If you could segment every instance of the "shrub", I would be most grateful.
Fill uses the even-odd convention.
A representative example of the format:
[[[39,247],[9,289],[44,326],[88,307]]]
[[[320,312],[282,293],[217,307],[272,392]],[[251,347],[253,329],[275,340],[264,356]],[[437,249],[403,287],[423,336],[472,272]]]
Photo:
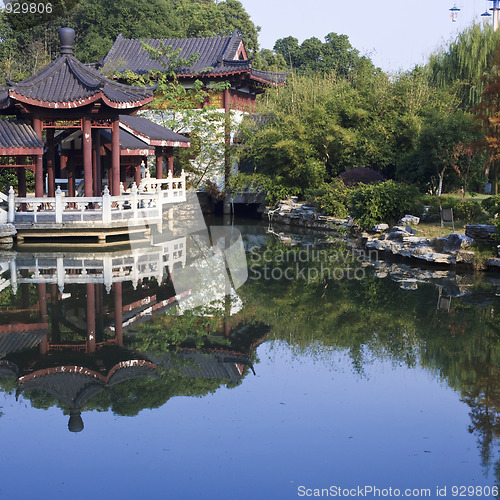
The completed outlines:
[[[457,203],[454,207],[454,213],[457,219],[464,220],[462,221],[470,222],[476,219],[481,215],[483,211],[480,204],[478,202],[470,200],[462,200]]]
[[[319,188],[307,190],[305,194],[306,199],[311,202],[314,206],[318,207],[322,212],[333,217],[344,218],[349,215],[349,209],[350,191],[340,179],[335,179],[330,183],[322,184]]]
[[[262,174],[248,174],[240,173],[231,177],[229,185],[233,197],[239,192],[266,193],[266,202],[270,204],[275,204],[280,200],[285,199],[291,196],[300,194],[301,189],[297,187],[292,187],[282,184],[280,178],[275,178]]]
[[[424,205],[429,207],[425,213],[423,218],[424,218],[426,222],[435,222],[441,220],[440,210],[441,206],[444,209],[454,208],[460,200],[452,196],[443,196],[439,197],[432,195],[426,195],[422,197],[422,201]]]
[[[368,168],[354,168],[342,172],[339,176],[345,185],[350,187],[357,186],[360,184],[368,184],[378,182],[382,182],[386,180],[380,173],[372,169]]]
[[[500,213],[500,195],[495,195],[484,199],[481,203],[483,209],[488,212],[489,215],[494,216],[499,213]]]
[[[423,209],[423,205],[420,192],[415,186],[408,185],[391,181],[366,185],[352,191],[351,202],[351,214],[362,228],[369,228],[378,223],[384,222],[393,223],[406,214],[415,214],[421,216]]]

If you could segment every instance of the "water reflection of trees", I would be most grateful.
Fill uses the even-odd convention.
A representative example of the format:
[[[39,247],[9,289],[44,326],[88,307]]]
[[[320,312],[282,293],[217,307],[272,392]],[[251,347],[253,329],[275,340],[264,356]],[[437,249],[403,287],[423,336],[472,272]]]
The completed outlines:
[[[303,353],[324,351],[326,357],[331,348],[348,352],[355,370],[362,375],[364,365],[375,358],[392,360],[396,364],[411,367],[422,366],[460,393],[463,401],[469,406],[471,422],[469,431],[478,435],[478,443],[484,467],[494,466],[500,482],[500,461],[493,465],[500,438],[500,331],[497,313],[500,299],[495,295],[495,287],[485,283],[485,276],[462,276],[447,272],[424,271],[421,275],[430,276],[426,283],[420,283],[401,272],[392,275],[384,272],[382,280],[376,265],[368,265],[357,260],[354,254],[348,259],[345,244],[335,250],[342,258],[336,261],[325,257],[322,262],[333,267],[353,266],[363,269],[362,279],[325,279],[321,276],[307,283],[303,280],[269,280],[264,283],[251,279],[241,291],[242,301],[253,304],[253,309],[247,312],[247,319],[257,317],[270,326],[270,338],[286,341],[295,349]],[[290,265],[290,258],[283,263],[283,251],[290,252],[290,247],[275,243],[259,250],[258,256],[254,248],[254,264],[260,270],[267,258],[267,266],[285,268]],[[321,266],[321,261],[299,263],[308,269]],[[392,268],[400,271],[408,266],[396,264]],[[295,251],[300,252],[302,247],[296,247]],[[494,277],[491,282],[500,283]]]
[[[69,416],[69,429],[80,432],[83,428],[82,411],[111,411],[119,415],[132,416],[147,408],[158,408],[176,396],[201,396],[213,392],[221,386],[232,387],[239,385],[254,363],[256,346],[261,342],[267,330],[260,325],[242,325],[238,318],[231,318],[231,300],[225,297],[219,305],[199,311],[186,311],[180,316],[176,314],[177,296],[169,281],[161,282],[153,278],[140,280],[138,287],[130,283],[114,283],[108,294],[101,283],[74,284],[66,286],[63,294],[56,285],[41,283],[21,283],[15,291],[8,287],[0,293],[3,308],[0,321],[0,389],[29,401],[33,407],[44,409],[59,407]]]

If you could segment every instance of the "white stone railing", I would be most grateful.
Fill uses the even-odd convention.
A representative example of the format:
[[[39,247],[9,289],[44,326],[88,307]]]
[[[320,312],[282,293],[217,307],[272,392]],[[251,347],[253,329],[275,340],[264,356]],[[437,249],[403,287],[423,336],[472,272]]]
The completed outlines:
[[[139,188],[133,183],[131,189],[116,196],[111,196],[106,185],[102,197],[66,197],[58,185],[55,197],[17,197],[11,186],[8,197],[3,196],[8,204],[8,222],[12,223],[53,224],[65,224],[89,222],[99,222],[105,225],[117,222],[148,221],[162,220],[163,205],[186,201],[185,178],[184,172],[178,179],[170,176],[166,179],[144,179]]]
[[[143,179],[141,179],[138,189],[143,192],[154,192],[159,188],[164,192],[168,193],[166,198],[167,202],[172,202],[185,201],[185,194],[186,176],[185,172],[182,172],[179,178],[174,178],[170,171],[165,179],[159,179],[151,178],[148,171]]]

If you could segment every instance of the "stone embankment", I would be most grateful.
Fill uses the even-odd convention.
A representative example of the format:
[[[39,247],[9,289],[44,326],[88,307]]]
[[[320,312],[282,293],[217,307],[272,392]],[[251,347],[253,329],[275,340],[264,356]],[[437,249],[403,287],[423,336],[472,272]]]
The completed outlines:
[[[310,206],[305,203],[297,201],[296,196],[290,199],[281,201],[277,208],[273,209],[267,206],[263,213],[268,216],[270,222],[288,226],[295,226],[320,230],[329,230],[338,231],[344,229],[350,229],[352,226],[352,221],[349,219],[342,219],[323,215],[314,207]]]
[[[417,236],[416,228],[421,219],[412,215],[407,215],[399,221],[399,225],[391,228],[386,224],[379,224],[370,232],[361,232],[361,242],[364,247],[382,252],[435,264],[453,265],[460,264],[471,266],[476,264],[475,252],[468,248],[475,242],[494,244],[495,226],[487,225],[471,225],[466,227],[466,234],[453,233],[447,236],[432,239]],[[341,232],[354,228],[353,220],[347,219],[341,219],[325,216],[319,213],[316,208],[300,202],[293,198],[281,202],[276,209],[266,209],[269,221],[280,225]],[[484,261],[483,265],[489,268],[500,268],[500,258],[491,258]]]
[[[13,244],[13,239],[16,234],[16,230],[13,224],[6,223],[2,223],[0,226],[0,249],[8,249],[12,248]]]

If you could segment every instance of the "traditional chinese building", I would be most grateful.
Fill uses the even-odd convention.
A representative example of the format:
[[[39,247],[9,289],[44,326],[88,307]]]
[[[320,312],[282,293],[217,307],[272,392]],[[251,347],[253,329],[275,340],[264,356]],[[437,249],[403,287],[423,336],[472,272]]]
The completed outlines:
[[[223,159],[217,171],[209,172],[209,180],[216,183],[220,189],[225,190],[231,173],[237,171],[237,165],[231,163],[227,149],[232,143],[244,116],[254,112],[257,95],[264,92],[267,87],[283,85],[286,80],[287,73],[258,70],[252,67],[252,59],[248,57],[241,35],[235,31],[230,37],[223,36],[202,38],[164,39],[128,39],[119,35],[103,62],[103,70],[108,73],[113,73],[118,79],[121,73],[127,70],[142,76],[150,71],[167,71],[169,63],[168,58],[154,57],[144,48],[144,42],[161,53],[164,47],[176,57],[184,61],[194,57],[196,60],[191,65],[175,68],[176,79],[186,88],[191,88],[196,80],[201,81],[207,91],[213,83],[222,82],[229,83],[225,90],[211,91],[201,107],[212,106],[230,116],[230,120],[226,120],[223,139],[207,138],[212,144],[219,142],[224,151],[220,154]],[[154,111],[152,108],[147,117],[156,120]],[[227,126],[231,121],[233,126]],[[185,132],[190,133],[189,127]]]
[[[214,104],[220,109],[250,112],[254,109],[256,96],[264,91],[267,86],[284,84],[287,73],[273,72],[260,70],[252,68],[252,60],[248,58],[242,37],[236,31],[229,37],[218,37],[171,39],[127,39],[120,34],[105,58],[103,63],[105,70],[118,74],[127,70],[137,74],[145,74],[152,70],[165,71],[169,62],[155,59],[143,48],[143,41],[158,51],[162,46],[169,48],[176,58],[186,60],[197,54],[196,61],[189,66],[184,66],[174,70],[180,83],[189,88],[195,80],[201,80],[207,89],[212,82],[228,81],[231,87],[213,95],[205,104]]]
[[[134,204],[129,200],[117,198],[135,182],[139,198],[143,190],[173,189],[173,147],[190,147],[188,139],[143,118],[129,116],[153,100],[153,87],[133,87],[104,77],[102,73],[78,61],[73,54],[74,29],[62,28],[59,33],[61,44],[61,55],[34,75],[18,83],[7,80],[7,86],[0,89],[0,114],[6,117],[0,124],[0,167],[16,167],[18,174],[18,197],[0,195],[1,200],[8,203],[8,217],[0,212],[0,223],[2,217],[15,225],[21,240],[23,232],[34,238],[46,236],[49,223],[51,234],[61,233],[67,236],[77,236],[92,220],[92,230],[97,228],[99,241],[104,242],[109,228],[126,233],[135,222],[143,223],[135,207],[156,205],[157,210],[156,219],[160,220],[164,203],[172,203],[183,197],[169,194],[159,196],[157,200],[139,201]],[[163,179],[164,159],[170,175],[168,182],[139,186],[146,170],[140,167],[147,165],[147,156],[156,155],[156,179]],[[26,169],[34,171],[35,183],[34,198],[26,198]],[[63,184],[68,197],[63,201],[58,184]],[[177,179],[176,189],[184,189],[183,179]],[[132,212],[123,217],[123,208],[133,208]]]

